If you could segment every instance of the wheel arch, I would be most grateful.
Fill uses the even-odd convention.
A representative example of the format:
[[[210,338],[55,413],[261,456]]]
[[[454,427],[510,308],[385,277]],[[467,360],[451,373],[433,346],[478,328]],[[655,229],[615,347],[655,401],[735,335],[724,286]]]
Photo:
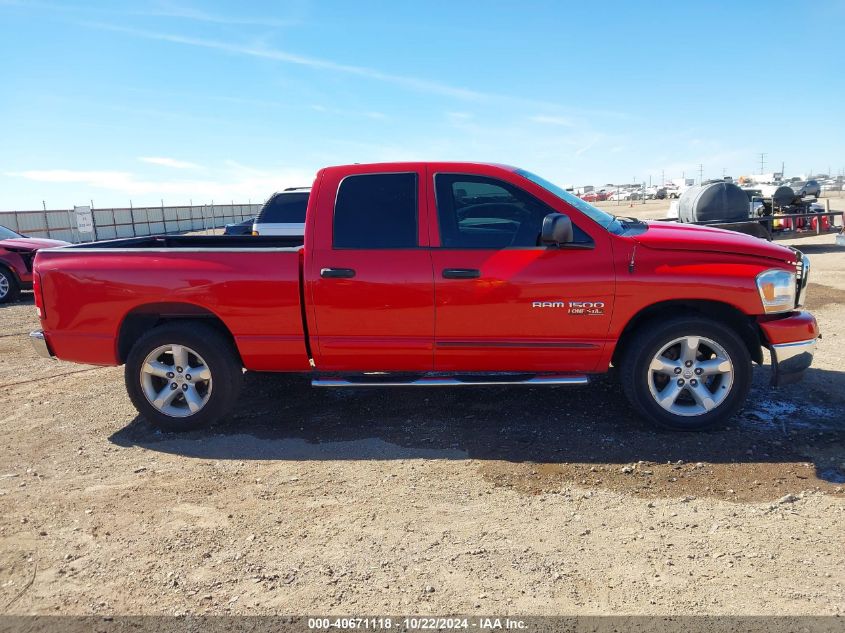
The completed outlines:
[[[0,259],[0,269],[9,273],[12,277],[16,283],[20,284],[21,280],[15,267],[8,261],[4,259]]]
[[[634,315],[625,326],[619,337],[611,359],[613,365],[617,367],[634,333],[649,323],[659,319],[687,316],[706,317],[728,325],[737,333],[745,344],[753,361],[759,364],[763,364],[762,337],[755,319],[728,303],[710,300],[668,300],[647,306]]]
[[[139,305],[135,307],[126,314],[121,322],[116,340],[118,363],[125,363],[130,351],[135,343],[143,334],[152,329],[168,323],[190,321],[198,321],[215,328],[230,341],[232,348],[240,360],[240,354],[234,336],[223,320],[217,314],[205,307],[190,303],[180,302],[162,302]]]

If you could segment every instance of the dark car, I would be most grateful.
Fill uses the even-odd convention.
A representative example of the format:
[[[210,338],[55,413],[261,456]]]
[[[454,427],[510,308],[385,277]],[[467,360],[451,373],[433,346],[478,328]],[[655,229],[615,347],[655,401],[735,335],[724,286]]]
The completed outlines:
[[[817,180],[809,180],[807,181],[801,181],[790,183],[790,187],[795,191],[796,196],[802,198],[812,196],[816,198],[819,198],[821,191],[821,187]]]
[[[224,235],[252,235],[252,229],[255,218],[251,217],[240,222],[234,223],[226,224],[224,230]]]
[[[39,238],[32,238],[19,234],[8,228],[0,226],[0,304],[15,301],[18,297],[21,289],[30,289],[32,285],[32,265],[36,250],[68,245],[68,242]]]

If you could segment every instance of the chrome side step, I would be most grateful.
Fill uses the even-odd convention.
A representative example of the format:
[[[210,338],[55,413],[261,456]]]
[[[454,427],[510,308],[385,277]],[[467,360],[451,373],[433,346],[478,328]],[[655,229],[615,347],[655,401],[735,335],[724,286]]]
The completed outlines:
[[[339,377],[325,377],[313,379],[311,384],[315,387],[435,387],[523,385],[528,386],[553,385],[586,385],[589,381],[588,376],[571,374],[559,375],[549,375],[543,374],[524,378],[498,379],[479,377],[469,377],[425,376],[407,380],[373,379],[367,380],[367,375],[357,379],[350,379]]]

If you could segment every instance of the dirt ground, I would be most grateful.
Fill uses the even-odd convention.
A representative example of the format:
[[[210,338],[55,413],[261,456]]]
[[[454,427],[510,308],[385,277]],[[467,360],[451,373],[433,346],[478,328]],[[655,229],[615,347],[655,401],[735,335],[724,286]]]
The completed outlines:
[[[811,256],[813,271],[808,307],[817,314],[824,337],[804,382],[774,392],[767,387],[769,365],[756,369],[755,385],[746,409],[726,429],[700,434],[658,433],[633,417],[618,388],[607,378],[584,388],[520,388],[318,391],[299,378],[248,373],[239,410],[230,420],[210,430],[183,435],[161,434],[137,417],[124,392],[122,368],[94,368],[38,359],[25,334],[38,326],[30,297],[0,309],[0,613],[75,614],[456,614],[845,614],[845,360],[841,324],[845,318],[845,250],[825,236],[792,241]],[[619,208],[618,214],[660,216],[666,208],[654,203]]]

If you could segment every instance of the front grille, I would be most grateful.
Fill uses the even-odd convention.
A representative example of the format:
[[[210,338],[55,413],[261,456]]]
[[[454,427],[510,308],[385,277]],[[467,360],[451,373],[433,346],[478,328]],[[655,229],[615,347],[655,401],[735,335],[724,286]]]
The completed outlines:
[[[19,255],[23,261],[26,268],[27,272],[32,273],[33,260],[35,255],[35,251],[30,251],[28,252],[19,252]]]
[[[810,263],[808,258],[798,250],[793,248],[796,255],[796,308],[802,308],[805,302],[806,293],[810,269]]]

